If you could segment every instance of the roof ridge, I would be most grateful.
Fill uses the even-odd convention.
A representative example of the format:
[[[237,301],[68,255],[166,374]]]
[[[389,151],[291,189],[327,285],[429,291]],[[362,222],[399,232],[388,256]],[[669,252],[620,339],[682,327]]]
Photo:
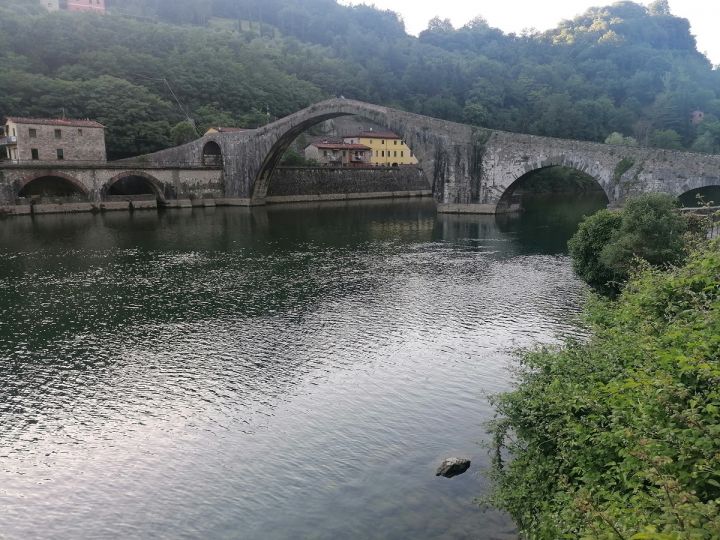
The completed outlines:
[[[37,118],[17,116],[7,116],[6,121],[22,124],[52,125],[61,126],[69,126],[95,128],[105,128],[104,125],[96,121],[88,119],[64,119],[42,118]]]

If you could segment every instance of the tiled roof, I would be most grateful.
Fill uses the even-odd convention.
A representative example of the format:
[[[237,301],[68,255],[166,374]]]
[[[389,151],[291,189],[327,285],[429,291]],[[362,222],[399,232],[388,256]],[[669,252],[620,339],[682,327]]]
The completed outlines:
[[[394,132],[386,131],[363,131],[356,135],[345,136],[345,138],[363,138],[386,139],[401,139],[401,137]]]
[[[358,144],[343,143],[321,142],[317,142],[310,145],[315,146],[320,149],[328,149],[351,150],[370,150],[372,149],[364,145]]]
[[[245,128],[231,127],[212,127],[209,129],[213,129],[218,132],[222,133],[237,132],[245,131],[249,130]]]
[[[49,125],[54,126],[76,127],[97,128],[104,128],[105,126],[97,122],[88,119],[84,120],[70,119],[55,119],[35,118],[13,117],[7,117],[5,120],[19,124]]]

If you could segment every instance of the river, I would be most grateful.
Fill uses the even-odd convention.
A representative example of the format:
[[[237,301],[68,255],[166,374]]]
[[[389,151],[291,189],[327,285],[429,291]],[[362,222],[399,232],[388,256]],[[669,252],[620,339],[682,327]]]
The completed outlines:
[[[431,200],[362,202],[249,209],[237,208],[21,217],[0,220],[0,538],[9,540],[127,538],[292,539],[395,539],[516,538],[512,521],[497,511],[480,509],[474,500],[486,493],[488,459],[484,424],[493,414],[486,396],[510,387],[516,349],[579,333],[575,324],[586,290],[573,274],[563,246],[587,207],[575,204],[552,208],[543,204],[521,217],[437,215]],[[471,471],[450,480],[433,476],[442,458],[457,455],[472,458]]]

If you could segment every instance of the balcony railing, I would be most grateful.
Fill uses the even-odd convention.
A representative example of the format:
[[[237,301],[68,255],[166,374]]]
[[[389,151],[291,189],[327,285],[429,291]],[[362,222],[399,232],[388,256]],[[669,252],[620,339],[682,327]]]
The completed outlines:
[[[0,137],[0,146],[5,146],[15,144],[17,144],[17,137],[15,136],[9,136],[5,137]]]

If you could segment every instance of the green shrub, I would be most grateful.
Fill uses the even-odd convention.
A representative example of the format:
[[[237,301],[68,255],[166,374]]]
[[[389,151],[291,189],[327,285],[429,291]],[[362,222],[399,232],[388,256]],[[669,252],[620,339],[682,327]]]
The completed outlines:
[[[573,263],[573,268],[582,279],[594,287],[604,292],[611,292],[614,288],[613,284],[624,277],[618,275],[609,267],[600,261],[600,254],[611,239],[613,235],[622,226],[622,217],[620,213],[607,210],[602,210],[584,219],[575,235],[571,238],[568,244]]]
[[[655,266],[680,264],[687,254],[685,233],[689,230],[687,220],[677,212],[678,203],[674,197],[664,194],[647,194],[627,201],[621,212],[602,211],[584,220],[568,245],[574,268],[580,277],[600,292],[608,294],[617,293],[639,259]]]
[[[517,389],[494,398],[498,416],[492,427],[496,450],[495,488],[489,502],[511,513],[526,537],[537,539],[708,539],[720,538],[720,280],[720,244],[715,242],[692,254],[686,265],[666,272],[648,266],[633,277],[617,301],[597,301],[587,309],[592,337],[585,343],[568,343],[560,349],[546,348],[525,354]],[[508,452],[514,458],[506,465],[502,459]]]

